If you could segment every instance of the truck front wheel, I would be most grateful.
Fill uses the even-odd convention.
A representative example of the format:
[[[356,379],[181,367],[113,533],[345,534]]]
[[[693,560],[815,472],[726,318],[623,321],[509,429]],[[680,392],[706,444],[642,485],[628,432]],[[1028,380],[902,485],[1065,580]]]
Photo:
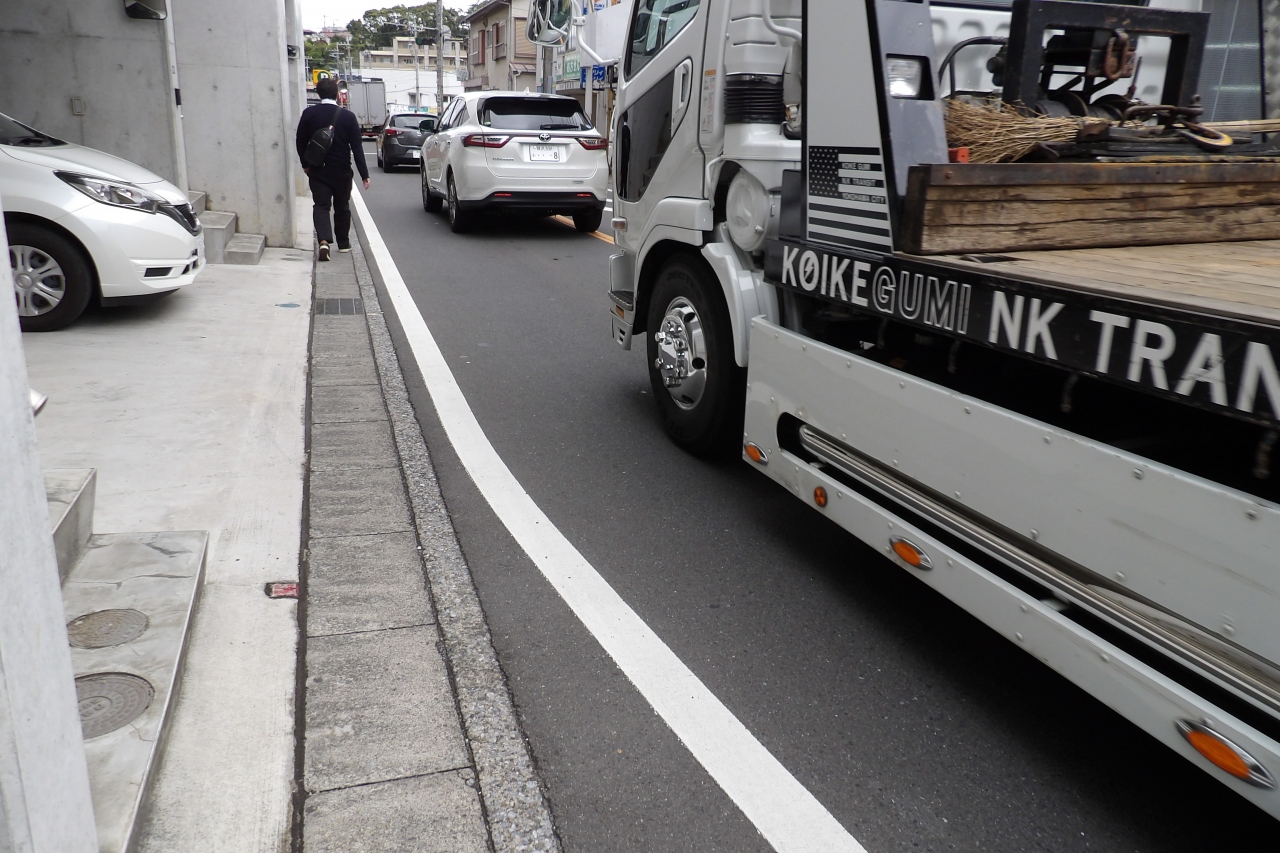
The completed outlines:
[[[668,260],[657,276],[650,302],[648,344],[649,372],[652,388],[666,431],[676,443],[698,456],[730,455],[739,449],[745,393],[745,370],[735,363],[732,330],[727,307],[714,277],[697,258],[678,256]]]

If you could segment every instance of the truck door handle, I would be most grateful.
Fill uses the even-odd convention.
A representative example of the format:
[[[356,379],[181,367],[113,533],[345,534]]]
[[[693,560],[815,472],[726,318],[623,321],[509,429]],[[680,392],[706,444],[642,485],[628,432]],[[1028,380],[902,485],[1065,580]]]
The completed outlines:
[[[675,84],[674,88],[675,102],[671,118],[671,131],[673,135],[678,127],[691,98],[692,60],[688,58],[675,69]]]

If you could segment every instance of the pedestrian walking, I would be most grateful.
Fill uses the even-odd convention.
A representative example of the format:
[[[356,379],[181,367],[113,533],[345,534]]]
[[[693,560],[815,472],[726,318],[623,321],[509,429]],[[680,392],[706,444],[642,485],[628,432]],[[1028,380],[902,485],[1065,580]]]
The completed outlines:
[[[321,99],[320,104],[310,106],[302,114],[299,121],[296,140],[297,150],[308,178],[313,201],[313,221],[316,236],[319,242],[319,261],[328,261],[335,236],[339,252],[350,252],[350,198],[353,186],[352,159],[366,189],[370,186],[369,172],[365,159],[359,123],[353,113],[338,106],[338,83],[330,77],[317,81],[316,90]],[[316,163],[321,153],[324,159],[317,165],[309,165],[309,160]]]

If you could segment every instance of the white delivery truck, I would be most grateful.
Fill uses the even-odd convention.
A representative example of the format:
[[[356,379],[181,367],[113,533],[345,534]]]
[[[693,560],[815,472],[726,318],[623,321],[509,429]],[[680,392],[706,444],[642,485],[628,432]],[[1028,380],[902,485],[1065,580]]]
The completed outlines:
[[[355,114],[363,132],[367,134],[375,132],[385,123],[388,115],[386,86],[385,81],[377,78],[366,80],[347,80],[347,107]]]
[[[894,0],[637,0],[624,6],[630,21],[616,57],[579,39],[593,60],[617,63],[613,229],[619,250],[610,260],[608,302],[616,344],[646,346],[652,385],[670,437],[694,453],[714,453],[728,444],[760,472],[1270,814],[1280,818],[1280,481],[1273,456],[1280,427],[1280,162],[1259,118],[1264,98],[1259,24],[1209,40],[1210,12],[1046,0],[953,4]],[[536,0],[529,35],[548,43],[575,23],[564,0]],[[1233,44],[1252,61],[1232,63]]]

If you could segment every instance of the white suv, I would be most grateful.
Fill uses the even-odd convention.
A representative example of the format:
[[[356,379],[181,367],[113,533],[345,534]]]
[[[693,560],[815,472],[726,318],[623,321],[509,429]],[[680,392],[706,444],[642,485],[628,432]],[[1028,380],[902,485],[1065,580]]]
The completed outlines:
[[[438,213],[447,198],[450,224],[455,232],[467,230],[476,215],[484,210],[505,209],[571,216],[579,231],[592,232],[600,227],[608,187],[607,140],[594,129],[576,100],[563,95],[486,91],[460,95],[443,111],[436,134],[428,136],[421,149],[421,187],[424,209]]]
[[[201,226],[184,192],[143,167],[102,152],[59,140],[0,114],[0,194],[21,326],[24,331],[52,331],[72,323],[96,296],[104,306],[126,304],[166,294],[192,282],[205,265]]]

